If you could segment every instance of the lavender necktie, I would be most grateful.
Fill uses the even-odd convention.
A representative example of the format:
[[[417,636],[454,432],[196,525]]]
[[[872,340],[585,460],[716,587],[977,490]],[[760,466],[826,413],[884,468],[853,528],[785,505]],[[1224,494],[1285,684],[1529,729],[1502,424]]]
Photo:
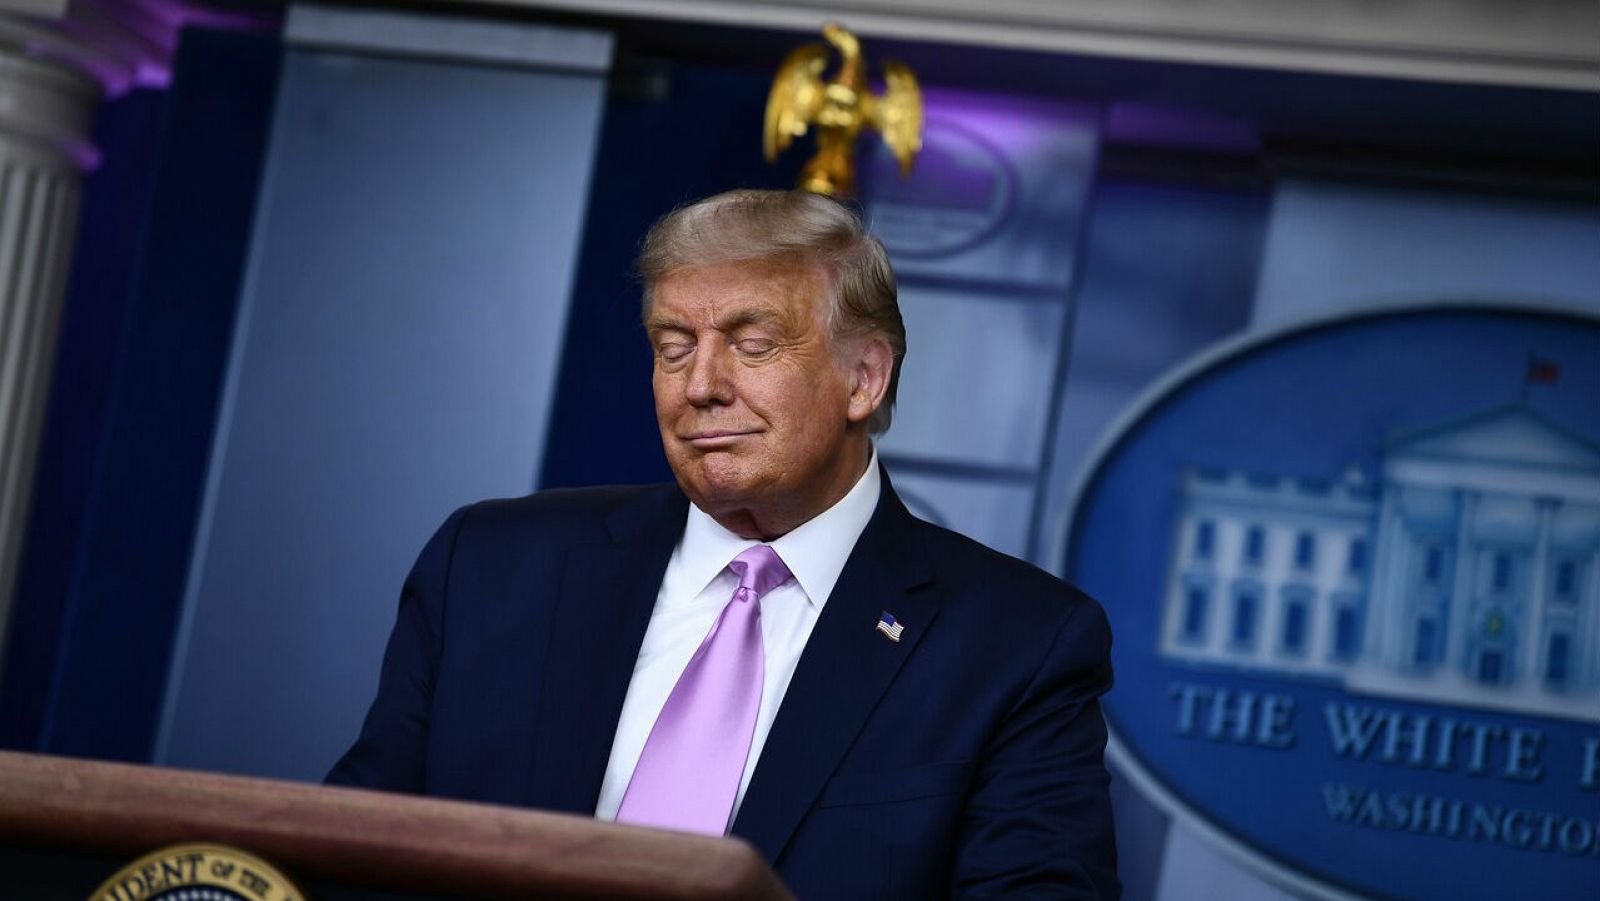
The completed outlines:
[[[737,589],[676,683],[650,733],[616,816],[618,822],[721,835],[726,831],[747,758],[761,700],[764,677],[764,652],[759,619],[759,598],[789,578],[789,570],[770,546],[756,545],[739,554],[728,566],[740,580]]]

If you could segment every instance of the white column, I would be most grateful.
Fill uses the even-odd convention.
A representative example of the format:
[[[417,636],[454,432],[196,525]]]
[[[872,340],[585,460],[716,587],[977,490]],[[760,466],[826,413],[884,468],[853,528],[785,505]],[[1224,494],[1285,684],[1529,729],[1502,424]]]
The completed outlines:
[[[1408,660],[1406,641],[1409,605],[1407,575],[1410,568],[1411,543],[1400,512],[1403,489],[1398,481],[1384,480],[1380,524],[1373,542],[1374,569],[1366,601],[1365,628],[1361,656],[1368,666],[1392,673],[1404,669]]]
[[[1470,626],[1474,560],[1472,550],[1475,545],[1476,522],[1480,493],[1462,490],[1459,496],[1454,570],[1451,581],[1451,591],[1444,611],[1448,621],[1447,640],[1440,671],[1450,673],[1450,679],[1458,678],[1468,671],[1466,656]]]
[[[1526,595],[1518,618],[1517,655],[1514,683],[1535,690],[1542,685],[1543,673],[1539,663],[1543,660],[1544,616],[1547,604],[1551,533],[1554,515],[1558,502],[1550,499],[1536,499],[1535,504],[1537,516],[1536,537]]]
[[[1359,538],[1347,532],[1330,530],[1319,536],[1324,545],[1319,551],[1317,575],[1313,582],[1314,594],[1307,616],[1307,661],[1318,668],[1327,667],[1333,659],[1335,626],[1340,599],[1351,593],[1348,560],[1350,542]],[[1369,549],[1365,568],[1370,573],[1374,563],[1373,554]],[[1376,542],[1368,539],[1368,548],[1372,548]]]
[[[0,40],[0,626],[7,624],[33,479],[75,229],[82,173],[94,160],[94,150],[88,143],[93,114],[101,97],[99,84],[67,66],[22,55]],[[0,39],[17,28],[13,21],[0,16]]]
[[[193,19],[226,26],[246,17],[190,5],[189,0],[19,0],[0,13],[0,650],[10,618],[16,574],[33,482],[71,255],[74,249],[82,176],[98,164],[99,153],[90,143],[93,120],[103,96],[115,96],[135,86],[158,87],[166,85],[180,28]]]
[[[1574,637],[1570,665],[1575,678],[1572,684],[1582,690],[1600,687],[1600,550],[1591,549],[1583,568],[1589,572],[1582,579],[1578,596],[1578,626]]]

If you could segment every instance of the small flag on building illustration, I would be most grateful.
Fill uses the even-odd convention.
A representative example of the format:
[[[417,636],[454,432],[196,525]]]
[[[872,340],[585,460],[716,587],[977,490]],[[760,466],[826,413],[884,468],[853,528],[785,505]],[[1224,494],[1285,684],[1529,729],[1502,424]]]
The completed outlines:
[[[1551,385],[1559,381],[1560,375],[1560,367],[1557,362],[1528,353],[1527,360],[1521,391],[1521,401],[1525,403],[1529,400],[1530,390],[1533,385]]]
[[[891,613],[885,611],[881,615],[876,627],[877,631],[883,634],[892,641],[898,643],[904,630],[903,624],[899,623]]]
[[[1560,376],[1560,367],[1556,362],[1529,355],[1525,379],[1527,383],[1550,384],[1557,382]]]

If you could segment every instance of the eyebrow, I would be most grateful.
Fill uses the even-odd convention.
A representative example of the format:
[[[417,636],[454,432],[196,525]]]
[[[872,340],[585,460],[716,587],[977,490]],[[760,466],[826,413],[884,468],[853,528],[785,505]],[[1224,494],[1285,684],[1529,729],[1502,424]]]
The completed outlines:
[[[674,330],[681,331],[689,331],[687,325],[676,319],[653,314],[644,323],[647,333],[653,334],[660,331]]]
[[[771,310],[759,308],[745,308],[733,312],[723,317],[714,325],[719,331],[730,332],[745,326],[756,325],[784,325],[784,317]],[[646,332],[652,334],[663,331],[679,331],[688,332],[693,331],[687,324],[678,319],[653,313],[645,322]]]
[[[756,308],[748,308],[742,310],[738,310],[718,322],[718,326],[721,331],[730,332],[745,326],[758,325],[768,325],[783,326],[783,317],[770,309]]]

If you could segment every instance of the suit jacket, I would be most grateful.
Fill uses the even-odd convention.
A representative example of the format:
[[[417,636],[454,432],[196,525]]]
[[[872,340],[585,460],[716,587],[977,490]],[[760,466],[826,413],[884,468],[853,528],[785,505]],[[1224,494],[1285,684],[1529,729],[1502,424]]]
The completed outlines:
[[[885,479],[881,500],[825,605],[797,667],[731,831],[754,845],[800,898],[933,898],[949,894],[1112,898],[1119,892],[1103,750],[1106,735],[1096,698],[1110,687],[1109,628],[1097,603],[1046,573],[911,516]],[[588,814],[594,811],[619,715],[667,561],[683,530],[688,501],[675,485],[550,491],[519,499],[482,502],[455,512],[428,543],[406,582],[374,702],[358,739],[329,775],[329,782]],[[884,611],[905,625],[897,644],[875,630]]]

